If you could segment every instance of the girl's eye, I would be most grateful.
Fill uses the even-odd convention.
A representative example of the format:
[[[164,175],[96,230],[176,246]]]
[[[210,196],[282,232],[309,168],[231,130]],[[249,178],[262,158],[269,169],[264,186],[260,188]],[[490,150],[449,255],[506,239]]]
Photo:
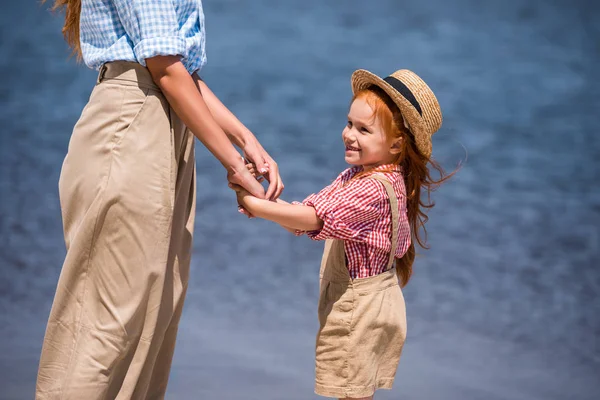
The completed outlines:
[[[352,122],[350,121],[347,122],[347,127],[350,128],[352,127]]]
[[[364,127],[360,129],[361,131],[366,133],[370,133],[370,132],[366,127],[365,129]]]

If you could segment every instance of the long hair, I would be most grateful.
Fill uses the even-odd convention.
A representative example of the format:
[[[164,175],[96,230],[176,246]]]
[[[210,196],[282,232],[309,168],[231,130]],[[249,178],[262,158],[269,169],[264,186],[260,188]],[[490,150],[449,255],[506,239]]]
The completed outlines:
[[[65,10],[65,21],[62,30],[63,35],[66,41],[73,51],[73,55],[76,55],[77,60],[81,60],[82,56],[79,37],[80,22],[81,0],[54,0],[52,11],[59,11],[63,9]],[[49,0],[40,0],[44,3]]]
[[[433,208],[434,204],[431,200],[430,194],[440,185],[456,173],[456,169],[450,174],[446,174],[441,166],[435,161],[422,155],[418,149],[412,133],[405,127],[403,118],[399,109],[389,96],[380,88],[374,86],[357,92],[351,101],[360,98],[367,102],[374,112],[373,117],[379,119],[382,128],[386,136],[390,141],[402,137],[400,151],[393,164],[400,165],[404,180],[406,190],[407,206],[407,215],[411,233],[411,244],[403,257],[395,261],[396,272],[403,287],[408,283],[413,271],[412,266],[416,256],[415,243],[425,250],[429,248],[426,243],[427,235],[425,224],[428,220],[425,210]],[[432,169],[438,172],[440,176],[438,180],[432,178],[428,163],[430,164]],[[426,199],[421,198],[422,188],[427,194]]]

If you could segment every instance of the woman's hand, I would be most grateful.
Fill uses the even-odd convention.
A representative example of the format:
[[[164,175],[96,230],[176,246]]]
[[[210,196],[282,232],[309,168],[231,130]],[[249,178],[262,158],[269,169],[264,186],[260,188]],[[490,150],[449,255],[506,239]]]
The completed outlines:
[[[242,167],[233,167],[228,170],[227,176],[227,180],[231,183],[239,186],[244,189],[251,194],[258,197],[263,198],[264,196],[264,189],[258,180],[252,174],[249,170],[247,166],[241,162]]]
[[[263,148],[256,138],[252,134],[246,141],[243,150],[245,158],[252,162],[257,168],[259,173],[265,177],[269,183],[269,186],[266,193],[266,199],[271,200],[276,200],[281,194],[284,188],[283,182],[279,173],[278,165]]]
[[[238,200],[238,211],[243,214],[250,218],[254,218],[254,216],[244,208],[241,204],[242,199],[248,196],[252,196],[249,192],[241,186],[230,181],[228,186],[233,189],[236,193]],[[264,180],[264,178],[253,163],[249,162],[246,164],[246,168],[250,174],[254,177],[258,183],[262,183]]]

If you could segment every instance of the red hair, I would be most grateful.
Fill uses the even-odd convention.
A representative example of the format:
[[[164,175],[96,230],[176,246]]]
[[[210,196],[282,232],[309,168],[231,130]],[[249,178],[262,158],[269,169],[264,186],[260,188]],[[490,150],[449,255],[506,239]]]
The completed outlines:
[[[77,59],[81,60],[82,56],[79,37],[81,4],[81,0],[55,0],[52,9],[53,11],[65,9],[65,21],[62,30],[63,35],[68,44],[73,50],[73,54],[76,55]],[[41,0],[42,4],[48,0]]]
[[[411,232],[411,244],[403,257],[396,260],[395,265],[397,274],[403,287],[408,283],[413,271],[412,266],[416,255],[415,242],[422,248],[427,249],[426,241],[427,235],[425,224],[429,219],[424,210],[432,208],[434,204],[430,197],[431,192],[457,172],[455,171],[448,175],[444,171],[442,167],[435,161],[422,155],[417,148],[413,135],[405,126],[403,117],[399,109],[389,96],[380,88],[373,86],[368,89],[362,90],[356,93],[351,101],[362,98],[373,110],[373,117],[378,119],[382,129],[389,141],[402,138],[400,151],[393,163],[401,166],[406,190],[407,208],[408,219]],[[438,180],[433,179],[428,164],[441,175]],[[420,197],[422,188],[427,192],[426,201]]]

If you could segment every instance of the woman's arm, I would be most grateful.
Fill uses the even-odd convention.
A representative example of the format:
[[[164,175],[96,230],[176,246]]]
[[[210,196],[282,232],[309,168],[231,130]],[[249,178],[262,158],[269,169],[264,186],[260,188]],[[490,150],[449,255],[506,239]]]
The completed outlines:
[[[193,74],[192,77],[196,86],[201,93],[213,117],[234,144],[243,150],[249,138],[254,138],[253,134],[235,116],[218,98],[201,78],[197,74]],[[262,166],[262,164],[257,163],[257,165]]]
[[[221,163],[227,171],[229,181],[234,182],[245,188],[254,195],[263,198],[265,194],[263,188],[247,169],[239,154],[223,130],[215,120],[192,78],[180,60],[180,56],[157,56],[146,59],[147,66],[155,82],[161,89],[171,106],[184,123],[207,148]]]
[[[204,81],[194,73],[193,79],[204,100],[215,120],[227,135],[233,143],[243,150],[245,157],[254,163],[257,167],[261,175],[265,175],[269,183],[266,197],[270,199],[277,199],[283,190],[284,186],[279,173],[277,164],[264,149],[253,134],[219,99],[210,89]]]

